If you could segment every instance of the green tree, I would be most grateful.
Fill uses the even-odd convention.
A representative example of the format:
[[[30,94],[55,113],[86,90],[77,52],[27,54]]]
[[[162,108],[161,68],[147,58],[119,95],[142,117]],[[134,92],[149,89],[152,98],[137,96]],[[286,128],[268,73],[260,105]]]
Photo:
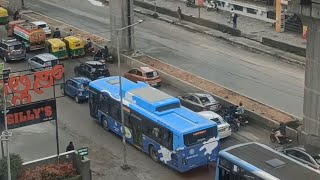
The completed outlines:
[[[10,166],[12,179],[16,179],[16,178],[20,172],[22,168],[22,165],[23,161],[20,155],[18,154],[10,154]],[[0,159],[0,179],[7,179],[7,173],[8,175],[7,166],[7,157],[3,157],[5,158]]]

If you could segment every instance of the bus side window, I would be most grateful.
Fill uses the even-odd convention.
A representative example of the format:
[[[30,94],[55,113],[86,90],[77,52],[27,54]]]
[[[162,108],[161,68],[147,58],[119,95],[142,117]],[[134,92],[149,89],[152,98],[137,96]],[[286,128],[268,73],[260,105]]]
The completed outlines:
[[[125,126],[128,126],[126,127],[131,128],[132,126],[131,117],[130,119],[130,114],[126,112],[124,112],[124,114]]]
[[[120,110],[119,103],[117,101],[111,100],[110,101],[110,116],[117,121],[120,121],[121,119],[120,114]]]
[[[109,114],[109,97],[105,95],[100,94],[100,99],[102,103],[99,103],[101,107],[100,108],[104,113]]]

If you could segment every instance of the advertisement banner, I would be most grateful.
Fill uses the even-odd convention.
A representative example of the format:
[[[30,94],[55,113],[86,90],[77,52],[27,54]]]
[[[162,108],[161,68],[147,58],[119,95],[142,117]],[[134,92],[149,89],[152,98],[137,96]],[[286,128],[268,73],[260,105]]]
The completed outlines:
[[[22,105],[11,107],[8,108],[7,117],[7,121],[8,129],[12,129],[21,127],[40,123],[57,119],[57,115],[56,100],[54,99],[50,99],[48,100],[40,101],[24,105]],[[4,123],[4,117],[3,113],[1,113],[0,118],[2,123]]]

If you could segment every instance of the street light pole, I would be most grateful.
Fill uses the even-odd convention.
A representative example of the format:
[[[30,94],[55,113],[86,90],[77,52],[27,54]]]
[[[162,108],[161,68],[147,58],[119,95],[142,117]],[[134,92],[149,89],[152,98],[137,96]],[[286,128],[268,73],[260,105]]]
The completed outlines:
[[[142,20],[137,20],[139,21],[135,23],[125,27],[118,29],[116,29],[117,43],[117,54],[118,66],[119,84],[119,89],[120,107],[121,121],[122,127],[122,131],[123,149],[123,165],[120,167],[124,170],[126,170],[130,168],[127,163],[127,152],[126,145],[125,128],[124,115],[123,108],[123,104],[122,87],[121,68],[120,56],[119,33],[121,31],[136,25],[141,23],[144,21]]]
[[[7,160],[8,176],[8,180],[11,180],[11,173],[10,160],[9,143],[9,136],[10,136],[8,131],[7,120],[7,98],[5,94],[4,95],[4,115],[5,125],[5,129],[4,133],[6,138],[5,143],[6,141],[6,148]]]
[[[9,137],[13,136],[12,135],[12,132],[8,131],[7,114],[7,95],[4,89],[5,84],[3,84],[3,104],[4,102],[3,110],[4,120],[5,128],[1,135],[1,141],[5,141],[6,143],[6,150],[7,162],[8,180],[11,180],[11,174],[10,159],[9,142]],[[4,74],[2,74],[2,79],[4,82]],[[8,76],[9,78],[9,75]]]

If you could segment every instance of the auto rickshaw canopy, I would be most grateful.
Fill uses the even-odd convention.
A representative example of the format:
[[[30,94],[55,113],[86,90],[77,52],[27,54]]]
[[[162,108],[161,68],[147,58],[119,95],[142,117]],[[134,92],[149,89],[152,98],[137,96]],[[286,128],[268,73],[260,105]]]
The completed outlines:
[[[64,38],[64,41],[68,44],[68,48],[71,49],[75,49],[84,48],[84,41],[80,38],[73,36],[68,36]]]
[[[5,8],[1,7],[0,8],[0,17],[8,17],[8,12]]]
[[[65,42],[64,43],[61,39],[55,38],[51,39],[49,39],[48,42],[50,46],[49,45],[49,49],[51,45],[51,50],[52,52],[56,52],[59,51],[64,50],[66,49],[66,45]]]

